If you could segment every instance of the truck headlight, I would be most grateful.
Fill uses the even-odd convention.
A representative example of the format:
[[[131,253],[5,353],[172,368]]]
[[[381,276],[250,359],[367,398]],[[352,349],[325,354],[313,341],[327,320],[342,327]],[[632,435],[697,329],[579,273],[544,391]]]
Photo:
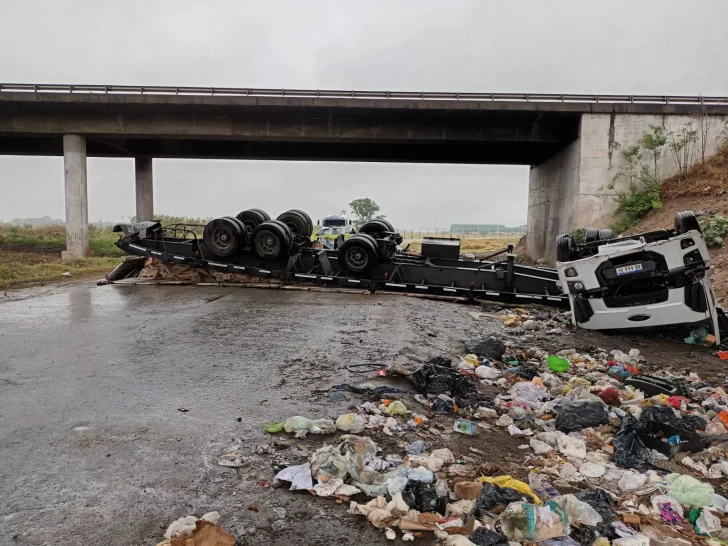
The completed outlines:
[[[565,272],[565,276],[568,277],[576,277],[577,275],[577,271],[572,267],[573,268],[568,268]]]
[[[583,290],[584,288],[584,286],[582,282],[578,281],[574,283],[574,288],[577,290]]]

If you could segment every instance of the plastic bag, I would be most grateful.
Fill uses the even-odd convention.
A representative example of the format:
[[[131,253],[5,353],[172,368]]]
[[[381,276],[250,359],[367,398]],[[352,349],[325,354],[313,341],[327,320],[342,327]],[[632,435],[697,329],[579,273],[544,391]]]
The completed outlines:
[[[555,425],[557,430],[568,433],[590,427],[595,427],[607,423],[609,418],[609,415],[601,401],[597,402],[587,401],[575,401],[564,405],[560,408]]]
[[[496,379],[501,375],[501,371],[486,365],[481,365],[475,369],[475,373],[479,378],[492,380]]]
[[[597,513],[602,516],[602,522],[596,526],[599,533],[608,538],[613,538],[617,537],[615,530],[611,523],[618,519],[618,515],[613,508],[613,502],[611,496],[605,491],[601,489],[588,489],[579,492],[574,495],[577,499],[589,504]]]
[[[470,535],[469,540],[477,546],[509,546],[508,539],[504,536],[483,526],[478,528]]]
[[[500,486],[500,487],[513,489],[530,497],[529,502],[533,502],[540,505],[541,503],[539,498],[525,482],[515,479],[509,475],[502,475],[495,477],[481,477],[480,480],[483,483],[487,483]]]
[[[410,455],[418,455],[424,452],[427,446],[425,440],[418,440],[406,446],[406,453]]]
[[[703,508],[701,514],[695,522],[695,530],[700,534],[708,535],[721,529],[721,520],[716,516],[707,508]]]
[[[674,410],[669,406],[652,406],[645,409],[641,415],[637,425],[640,432],[650,433],[662,431],[664,426],[671,427],[680,431],[682,435],[688,436],[692,436],[699,430],[705,430],[708,422],[696,415],[687,415],[683,417],[676,415]]]
[[[411,469],[408,473],[408,479],[411,481],[415,481],[429,484],[434,481],[434,476],[433,472],[424,467],[419,467]]]
[[[264,431],[271,434],[281,432],[284,430],[284,426],[285,422],[281,421],[282,422],[264,422],[263,427]]]
[[[518,382],[511,387],[509,393],[515,401],[528,407],[539,409],[543,404],[543,400],[550,397],[550,394],[532,383],[524,382]]]
[[[437,497],[436,487],[431,484],[427,484],[416,481],[410,481],[402,493],[402,497],[404,501],[410,508],[414,508],[421,512],[435,512],[444,515],[446,510],[446,497]]]
[[[410,378],[417,390],[424,394],[448,394],[452,396],[468,393],[478,392],[469,377],[453,369],[431,364],[427,364],[410,376]]]
[[[620,427],[614,437],[613,442],[614,449],[613,458],[618,467],[623,468],[644,468],[649,457],[650,453],[639,436],[636,419],[631,414],[627,414],[622,419]]]
[[[669,495],[675,499],[680,503],[687,506],[692,506],[703,507],[712,505],[712,496],[714,492],[713,488],[709,485],[698,480],[688,475],[673,474],[668,475],[666,479],[669,485]]]
[[[276,480],[291,482],[290,490],[310,490],[314,488],[312,479],[311,464],[306,464],[288,467],[280,471],[275,477]]]
[[[544,502],[559,496],[559,493],[547,479],[545,475],[533,472],[529,472],[529,485],[532,491]]]
[[[404,403],[398,400],[394,400],[388,405],[381,404],[379,408],[383,413],[391,416],[400,415],[404,415],[412,412],[406,407]]]
[[[283,429],[287,432],[293,432],[302,430],[306,430],[314,434],[332,434],[336,433],[336,425],[331,419],[325,419],[313,420],[300,416],[293,416],[285,421]]]
[[[365,417],[356,413],[347,413],[338,417],[335,424],[337,429],[345,432],[358,433],[362,432],[365,428],[367,421]]]
[[[567,457],[582,459],[586,458],[586,445],[583,439],[566,435],[562,433],[557,440],[557,445],[560,452]]]
[[[553,502],[559,505],[564,511],[568,515],[570,523],[578,523],[590,526],[596,526],[603,521],[602,516],[588,504],[578,499],[573,495],[567,494],[553,499]]]
[[[513,503],[508,506],[501,516],[504,534],[509,540],[521,542],[528,540],[539,542],[544,540],[563,536],[568,532],[569,520],[565,512],[553,501],[548,501],[544,507],[540,507],[524,503]]]
[[[504,344],[501,341],[488,338],[477,338],[469,340],[465,344],[466,350],[470,353],[490,359],[500,360],[505,352],[506,348]]]
[[[530,496],[510,488],[505,487],[501,487],[497,485],[488,483],[484,483],[481,491],[475,503],[474,513],[476,517],[482,517],[493,508],[497,506],[506,506],[514,502],[521,502],[530,500]]]

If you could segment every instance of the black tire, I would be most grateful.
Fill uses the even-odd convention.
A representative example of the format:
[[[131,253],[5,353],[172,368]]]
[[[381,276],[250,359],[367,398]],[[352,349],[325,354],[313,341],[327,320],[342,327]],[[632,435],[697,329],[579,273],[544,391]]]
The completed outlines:
[[[359,230],[358,233],[363,234],[367,234],[376,237],[385,232],[393,232],[394,230],[393,226],[385,220],[380,219],[376,219],[365,223]]]
[[[268,221],[262,223],[255,227],[252,233],[250,246],[253,252],[256,256],[264,260],[275,259],[288,255],[292,246],[292,235],[288,227],[280,221]]]
[[[222,217],[211,221],[205,227],[203,234],[203,240],[208,250],[216,257],[223,258],[229,257],[237,253],[245,246],[246,238],[245,232],[238,222],[228,217]]]
[[[247,209],[236,215],[236,218],[242,222],[247,230],[251,232],[259,225],[270,220],[267,214],[259,209]]]
[[[702,230],[700,226],[697,218],[692,211],[683,211],[677,213],[675,217],[675,229],[678,234],[683,234],[694,230],[702,234]]]
[[[557,262],[567,262],[573,260],[575,253],[575,247],[573,239],[570,234],[562,234],[558,236],[557,235],[556,244]]]
[[[267,221],[271,220],[271,218],[269,214],[265,211],[261,209],[257,208],[252,208],[254,209],[249,209],[247,210],[255,211],[261,214],[265,219],[265,221]]]
[[[585,243],[587,244],[599,240],[599,230],[598,230],[594,228],[587,228],[586,230],[585,239]]]
[[[599,240],[602,241],[610,240],[614,238],[613,230],[609,229],[603,229],[599,231]]]
[[[290,212],[295,212],[299,213],[305,217],[310,228],[310,232],[313,233],[314,227],[313,221],[312,220],[310,216],[304,211],[300,209],[291,209]]]
[[[355,273],[366,274],[378,263],[378,255],[377,244],[374,238],[367,234],[358,234],[348,239],[338,248],[338,259],[340,268]]]
[[[310,219],[305,213],[297,210],[290,210],[283,213],[277,217],[277,220],[282,222],[288,226],[291,232],[305,238],[310,238],[312,231],[312,225]]]
[[[246,229],[245,225],[237,217],[231,216],[225,216],[224,218],[229,220],[236,224],[239,228],[243,239],[242,241],[242,245],[245,246],[249,243],[249,233]]]

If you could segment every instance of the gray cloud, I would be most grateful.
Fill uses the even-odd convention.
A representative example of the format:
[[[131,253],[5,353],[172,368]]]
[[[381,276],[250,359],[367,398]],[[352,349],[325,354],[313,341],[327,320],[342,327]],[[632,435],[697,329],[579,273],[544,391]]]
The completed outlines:
[[[692,94],[728,94],[725,22],[728,18],[728,4],[723,0],[654,0],[600,2],[572,0],[494,2],[490,1],[374,0],[355,2],[314,0],[265,2],[168,0],[111,2],[87,0],[0,0],[0,80],[19,82],[95,83],[361,89]],[[256,162],[172,161],[155,162],[156,210],[174,214],[211,215],[234,212],[227,207],[261,206],[275,213],[292,206],[306,208],[315,216],[337,211],[354,197],[369,196],[380,202],[386,214],[402,227],[420,227],[461,221],[525,221],[528,171],[526,167]],[[63,214],[62,161],[52,158],[0,158],[0,218]],[[95,159],[89,165],[90,217],[114,220],[134,213],[132,161]]]

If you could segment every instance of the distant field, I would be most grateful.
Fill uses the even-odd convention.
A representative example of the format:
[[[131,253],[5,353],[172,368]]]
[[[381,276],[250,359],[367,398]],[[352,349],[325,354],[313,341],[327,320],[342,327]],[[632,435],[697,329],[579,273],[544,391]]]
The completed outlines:
[[[65,249],[66,239],[65,229],[61,226],[43,227],[0,225],[0,287],[33,282],[42,282],[63,279],[62,274],[68,270],[75,277],[86,275],[102,275],[114,268],[126,254],[113,244],[118,238],[118,234],[113,233],[111,227],[90,226],[89,230],[91,257],[84,260],[70,261],[61,261],[60,252]],[[478,254],[491,252],[505,248],[510,243],[517,244],[519,237],[495,237],[461,238],[461,252]],[[436,236],[435,232],[419,231],[407,231],[404,246],[409,245],[409,250],[416,252],[421,250],[422,236]],[[201,218],[182,218],[165,216],[161,218],[163,224],[180,223],[206,224],[208,220]],[[444,231],[436,234],[441,237],[459,236]]]

